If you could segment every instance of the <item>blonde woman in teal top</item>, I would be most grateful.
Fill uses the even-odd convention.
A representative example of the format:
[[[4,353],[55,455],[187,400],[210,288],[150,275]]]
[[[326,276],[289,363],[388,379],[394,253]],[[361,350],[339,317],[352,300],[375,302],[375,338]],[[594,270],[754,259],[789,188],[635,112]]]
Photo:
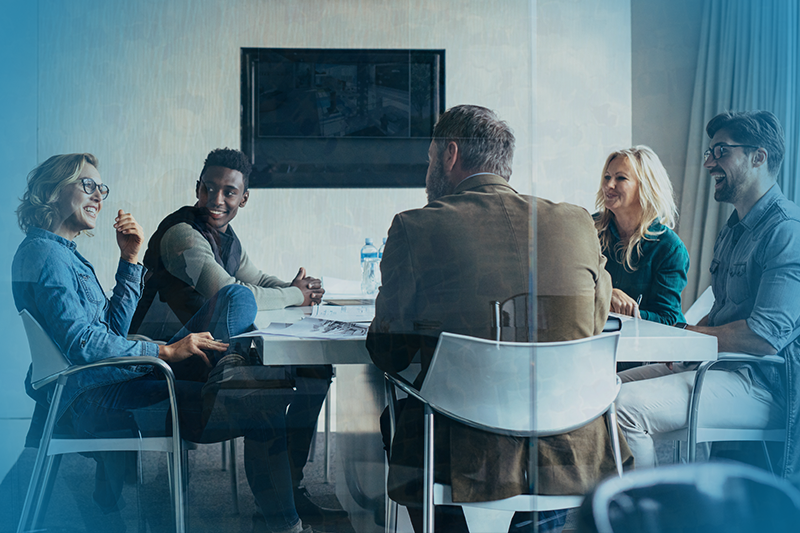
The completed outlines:
[[[666,171],[656,154],[647,146],[641,145],[611,153],[605,163],[596,202],[597,212],[594,216],[602,250],[607,259],[606,268],[612,278],[613,288],[610,311],[671,325],[685,320],[681,308],[681,292],[686,285],[689,257],[685,246],[673,230],[677,216],[672,186]]]

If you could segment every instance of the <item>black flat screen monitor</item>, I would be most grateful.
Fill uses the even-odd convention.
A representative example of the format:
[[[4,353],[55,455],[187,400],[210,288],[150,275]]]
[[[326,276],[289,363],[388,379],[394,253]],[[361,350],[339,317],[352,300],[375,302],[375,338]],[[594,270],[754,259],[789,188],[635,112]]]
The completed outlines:
[[[444,92],[444,50],[282,49],[242,48],[241,116],[242,150],[250,157],[254,167],[249,187],[274,188],[312,188],[424,187],[427,167],[427,152],[436,120],[445,109]]]

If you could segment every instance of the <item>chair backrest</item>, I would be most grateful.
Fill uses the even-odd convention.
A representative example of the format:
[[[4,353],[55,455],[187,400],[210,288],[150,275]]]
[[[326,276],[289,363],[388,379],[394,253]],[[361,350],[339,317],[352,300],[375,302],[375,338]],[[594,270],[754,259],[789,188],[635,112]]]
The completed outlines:
[[[442,333],[419,394],[437,411],[471,426],[498,433],[522,436],[536,435],[543,436],[563,433],[582,426],[606,411],[616,397],[618,390],[615,363],[619,333],[610,333],[572,341],[541,343],[500,342],[447,333]]]
[[[529,293],[524,293],[513,296],[502,302],[496,301],[490,302],[492,308],[491,333],[490,337],[497,341],[528,342],[532,340],[531,334],[535,325],[528,320],[531,310],[531,299]],[[619,331],[621,327],[621,319],[615,316],[608,316],[603,332]]]
[[[531,340],[530,333],[532,330],[532,325],[528,321],[530,303],[531,303],[529,294],[525,293],[511,297],[502,302],[491,302],[492,308],[492,314],[491,337],[498,341],[527,342]]]
[[[21,310],[20,314],[26,331],[30,350],[33,370],[31,379],[33,388],[37,389],[57,379],[59,373],[71,366],[58,347],[40,325],[27,310]]]
[[[701,531],[705,533],[728,533],[762,531],[796,531],[800,520],[800,492],[789,483],[763,470],[741,463],[711,462],[683,464],[631,471],[620,477],[612,477],[601,483],[586,497],[577,515],[578,531],[585,533],[658,533],[673,531]]]
[[[689,308],[684,315],[687,324],[691,325],[695,325],[710,312],[715,299],[711,285],[705,289],[705,290]]]

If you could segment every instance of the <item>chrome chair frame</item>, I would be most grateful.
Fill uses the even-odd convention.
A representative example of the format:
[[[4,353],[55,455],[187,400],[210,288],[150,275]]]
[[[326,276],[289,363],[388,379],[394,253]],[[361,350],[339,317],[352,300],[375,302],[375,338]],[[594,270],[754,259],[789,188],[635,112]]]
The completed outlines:
[[[700,442],[745,441],[761,441],[768,467],[772,472],[772,465],[766,442],[771,441],[783,442],[786,438],[786,428],[768,429],[711,428],[698,427],[698,423],[702,392],[707,372],[720,363],[729,363],[733,362],[762,364],[766,363],[783,365],[786,370],[784,357],[774,355],[759,356],[740,353],[720,352],[717,360],[702,362],[696,372],[694,383],[690,398],[687,428],[658,435],[659,440],[676,440],[675,462],[682,462],[680,447],[680,441],[687,441],[687,462],[695,462],[697,445]]]
[[[173,372],[167,363],[155,357],[143,356],[114,357],[83,365],[71,365],[48,335],[26,309],[20,312],[28,337],[33,365],[32,386],[36,390],[55,381],[55,386],[26,497],[17,529],[17,533],[36,529],[52,472],[54,457],[67,453],[102,451],[160,451],[170,454],[169,469],[176,533],[184,533],[186,527],[184,510],[184,464]],[[58,411],[64,387],[69,377],[85,370],[115,366],[147,365],[157,367],[163,372],[167,384],[169,405],[172,422],[172,436],[135,438],[98,438],[94,439],[64,438],[53,435]]]
[[[622,463],[614,402],[621,383],[614,373],[614,363],[619,333],[610,333],[573,341],[542,343],[503,342],[480,339],[447,333],[442,333],[424,382],[419,390],[399,376],[385,375],[389,400],[391,433],[394,437],[395,423],[394,401],[396,397],[394,386],[425,404],[424,488],[423,525],[426,533],[434,530],[434,504],[462,505],[469,522],[470,515],[479,509],[501,511],[511,520],[512,514],[507,511],[537,511],[580,506],[584,495],[562,496],[532,495],[521,495],[499,501],[462,504],[452,502],[450,487],[435,484],[433,476],[433,458],[434,412],[480,430],[502,435],[532,437],[548,436],[566,433],[583,426],[604,414],[608,413],[608,430],[611,437],[614,457],[618,475],[622,475]],[[479,419],[463,416],[449,406],[440,404],[430,392],[442,389],[436,382],[436,365],[444,346],[452,341],[484,344],[500,350],[503,346],[530,351],[531,364],[536,364],[537,350],[555,348],[562,346],[596,342],[607,337],[613,337],[613,351],[609,373],[615,378],[613,397],[609,396],[608,401],[594,407],[591,413],[578,416],[567,423],[551,421],[543,423],[531,412],[525,421],[508,419],[503,425],[481,423]],[[391,511],[387,509],[386,529],[392,531],[395,525]],[[535,403],[534,395],[530,396],[531,404]],[[442,374],[447,376],[447,371],[443,369]]]

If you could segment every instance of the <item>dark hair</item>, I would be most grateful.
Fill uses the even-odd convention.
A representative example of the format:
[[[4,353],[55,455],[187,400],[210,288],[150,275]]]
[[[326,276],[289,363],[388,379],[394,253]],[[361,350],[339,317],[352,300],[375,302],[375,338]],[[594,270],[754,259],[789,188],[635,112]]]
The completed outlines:
[[[218,166],[238,171],[242,174],[243,178],[244,190],[248,190],[249,184],[249,177],[252,170],[252,166],[248,158],[245,154],[238,150],[226,148],[219,148],[210,152],[206,159],[200,177],[204,174],[207,168],[211,166]]]
[[[783,129],[777,117],[769,111],[760,110],[740,112],[728,111],[719,114],[710,120],[706,128],[709,138],[713,138],[719,130],[723,130],[728,133],[733,140],[738,143],[752,145],[764,148],[767,152],[767,167],[770,174],[776,177],[780,168],[784,155],[785,146]]]
[[[96,157],[88,153],[53,155],[33,170],[27,176],[27,186],[20,204],[16,211],[20,228],[26,233],[33,227],[49,230],[57,220],[58,214],[56,204],[63,188],[78,181],[81,173],[86,163],[98,167],[98,162]]]
[[[471,105],[462,105],[451,108],[441,115],[434,128],[433,137],[441,156],[448,142],[454,142],[458,145],[463,170],[475,172],[490,172],[501,176],[508,181],[511,175],[515,138],[507,123],[499,119],[493,111],[483,107]]]

